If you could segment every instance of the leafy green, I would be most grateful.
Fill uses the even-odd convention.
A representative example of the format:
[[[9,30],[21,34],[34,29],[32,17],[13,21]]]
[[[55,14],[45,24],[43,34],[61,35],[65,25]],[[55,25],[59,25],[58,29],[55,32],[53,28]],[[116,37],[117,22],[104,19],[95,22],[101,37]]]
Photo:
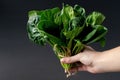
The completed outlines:
[[[89,15],[88,16],[86,19],[86,25],[98,25],[102,23],[104,21],[105,17],[104,15],[98,12],[94,12],[96,11],[93,12]]]
[[[61,39],[59,39],[60,32],[58,31],[60,31],[58,25],[57,26],[54,22],[54,16],[51,15],[53,15],[60,10],[58,9],[60,8],[52,8],[54,9],[50,9],[43,11],[37,11],[33,10],[35,11],[31,11],[29,12],[29,16],[28,25],[27,23],[28,28],[27,29],[29,34],[28,34],[30,39],[34,42],[38,44],[42,44],[43,45],[47,42],[48,42],[53,46],[55,44],[64,45],[64,42],[61,41]]]
[[[57,57],[60,59],[64,57],[71,56],[77,54],[82,51],[85,47],[84,45],[91,44],[97,42],[99,42],[103,47],[105,44],[105,36],[107,32],[108,31],[106,27],[102,25],[103,21],[104,21],[105,17],[102,13],[93,11],[91,14],[88,15],[87,16],[84,8],[78,5],[76,5],[73,7],[67,4],[68,5],[63,5],[62,9],[61,9],[57,7],[50,9],[43,10],[37,11],[39,10],[33,10],[28,13],[28,17],[29,17],[27,24],[27,29],[28,35],[30,40],[37,44],[44,45],[47,43],[50,44],[54,51]],[[65,64],[61,63],[62,67],[69,72],[67,73],[70,74],[69,71],[70,68],[77,66],[74,62],[74,64]]]

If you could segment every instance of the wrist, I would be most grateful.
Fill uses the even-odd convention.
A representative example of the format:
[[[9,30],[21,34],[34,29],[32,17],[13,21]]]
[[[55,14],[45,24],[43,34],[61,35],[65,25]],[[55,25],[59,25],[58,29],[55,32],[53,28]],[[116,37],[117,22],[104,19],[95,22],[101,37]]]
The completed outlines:
[[[93,59],[93,64],[92,62],[93,70],[94,72],[92,73],[101,73],[105,72],[103,64],[104,64],[104,59],[103,58],[104,52],[95,52]]]
[[[102,52],[98,52],[98,54],[96,54],[96,56],[93,62],[94,64],[94,68],[96,71],[96,73],[100,73],[109,72],[115,72],[120,71],[120,65],[117,64],[120,64],[120,61],[118,61],[119,59],[119,51],[118,51],[120,48],[119,46],[118,48],[116,48],[108,50]]]

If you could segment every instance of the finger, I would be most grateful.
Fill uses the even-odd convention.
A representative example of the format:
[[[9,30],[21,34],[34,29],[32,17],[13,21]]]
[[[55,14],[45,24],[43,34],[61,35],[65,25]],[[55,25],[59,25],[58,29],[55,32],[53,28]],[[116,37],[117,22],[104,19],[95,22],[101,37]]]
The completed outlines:
[[[87,67],[85,66],[80,66],[82,67],[78,67],[78,71],[87,71]]]
[[[61,59],[60,61],[63,63],[73,63],[79,61],[80,61],[79,56],[80,55],[74,55],[76,56],[66,57]]]
[[[80,66],[82,67],[76,67],[69,69],[69,72],[73,73],[77,73],[79,71],[87,71],[87,68],[84,66]]]
[[[69,69],[69,72],[74,73],[78,72],[78,67],[74,67],[74,68]]]

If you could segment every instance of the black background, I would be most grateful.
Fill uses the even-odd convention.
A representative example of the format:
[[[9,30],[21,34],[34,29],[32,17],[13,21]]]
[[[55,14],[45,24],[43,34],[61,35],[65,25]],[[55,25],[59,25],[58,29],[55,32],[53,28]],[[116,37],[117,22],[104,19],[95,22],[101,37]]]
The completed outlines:
[[[32,43],[28,38],[26,28],[26,24],[28,19],[28,15],[27,14],[29,10],[40,10],[48,8],[56,7],[57,6],[62,7],[62,3],[69,4],[71,5],[78,4],[85,8],[87,13],[94,11],[98,11],[103,13],[106,17],[106,21],[105,19],[104,24],[108,29],[109,31],[106,37],[107,41],[106,45],[103,49],[97,44],[93,44],[92,47],[99,51],[102,51],[116,47],[120,45],[120,25],[119,27],[120,21],[120,7],[119,0],[69,0],[1,0],[0,3],[0,80],[69,80],[65,76],[64,71],[61,66],[58,59],[57,58],[54,54],[50,46],[47,46],[49,45],[43,47]],[[97,74],[93,74],[86,72],[80,72],[76,75],[71,77],[70,80],[118,80],[120,79],[119,75],[120,76],[119,72],[117,73],[109,73]]]

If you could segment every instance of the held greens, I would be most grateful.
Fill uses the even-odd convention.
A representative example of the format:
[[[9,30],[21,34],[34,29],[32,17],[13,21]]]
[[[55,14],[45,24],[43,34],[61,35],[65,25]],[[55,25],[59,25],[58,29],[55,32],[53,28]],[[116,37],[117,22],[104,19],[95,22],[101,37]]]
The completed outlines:
[[[64,57],[72,56],[80,52],[84,49],[85,45],[91,44],[96,42],[100,42],[101,46],[104,46],[105,44],[105,38],[104,38],[107,32],[107,28],[104,26],[102,24],[105,18],[105,17],[102,13],[94,11],[88,15],[86,15],[85,10],[84,8],[78,5],[76,5],[73,7],[69,5],[63,5],[63,8],[61,9],[58,7],[53,8],[39,11],[35,10],[30,11],[28,15],[29,19],[28,18],[27,28],[29,39],[33,41],[34,43],[44,45],[47,43],[51,45],[55,53],[59,59],[63,58]],[[77,64],[78,63],[70,64],[65,64],[61,63],[62,67],[68,72],[67,76],[68,76],[72,73],[69,72],[69,69],[76,66]]]

